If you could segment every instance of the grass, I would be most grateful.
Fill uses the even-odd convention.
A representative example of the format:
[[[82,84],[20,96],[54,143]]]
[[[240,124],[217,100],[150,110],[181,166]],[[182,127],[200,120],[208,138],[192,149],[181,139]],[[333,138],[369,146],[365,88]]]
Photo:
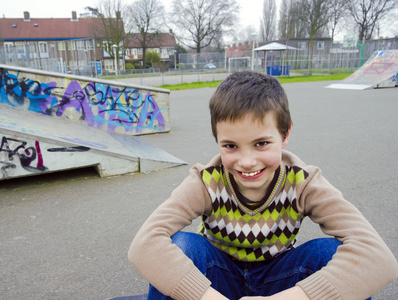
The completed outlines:
[[[327,81],[342,80],[350,75],[352,73],[347,73],[343,74],[320,75],[304,76],[298,76],[276,77],[282,83],[291,83],[306,82],[323,81]],[[195,89],[208,87],[212,88],[213,87],[217,87],[222,81],[205,81],[203,82],[198,82],[186,83],[171,85],[162,85],[157,87],[172,90],[178,90]]]

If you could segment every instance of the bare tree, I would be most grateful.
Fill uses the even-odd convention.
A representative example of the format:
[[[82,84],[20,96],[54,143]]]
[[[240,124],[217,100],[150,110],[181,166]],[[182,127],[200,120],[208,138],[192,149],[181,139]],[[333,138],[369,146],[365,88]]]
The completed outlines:
[[[302,8],[300,5],[300,3],[294,0],[282,0],[281,2],[279,14],[280,16],[278,25],[279,31],[279,38],[296,38],[305,37],[307,33],[307,26],[306,22],[303,22],[302,12]]]
[[[333,42],[337,30],[339,25],[344,17],[348,15],[348,11],[347,2],[346,0],[331,0],[332,3],[330,11],[329,27],[331,32],[331,38]]]
[[[378,23],[390,13],[397,5],[397,0],[352,0],[347,2],[350,13],[353,17],[354,21],[358,26],[359,31],[358,36],[359,41],[363,42],[367,40],[371,39],[372,35],[377,27]]]
[[[312,61],[314,45],[315,37],[320,35],[325,31],[326,27],[329,22],[330,18],[330,12],[332,4],[332,0],[300,0],[301,13],[301,17],[303,22],[307,23],[308,27],[308,34],[310,38],[309,55],[309,71],[312,67]]]
[[[146,62],[146,51],[148,47],[152,40],[159,37],[160,29],[164,22],[164,18],[165,12],[164,7],[159,0],[138,0],[128,6],[126,11],[127,13],[126,21],[128,22],[128,26],[135,38],[136,37],[143,50],[143,65],[145,68]]]
[[[257,32],[255,27],[252,25],[246,25],[248,26],[241,27],[235,30],[232,35],[234,43],[242,43],[240,44],[251,43],[253,40],[253,34]]]
[[[263,0],[263,10],[261,19],[260,30],[260,36],[263,42],[264,41],[269,41],[274,39],[276,34],[276,1],[274,0]]]
[[[395,5],[395,8],[391,10],[391,12],[386,17],[381,20],[380,19],[379,26],[378,37],[381,38],[381,36],[398,36],[398,5]]]
[[[89,7],[85,8],[94,16],[91,30],[92,30],[94,36],[101,42],[100,47],[109,54],[112,58],[119,57],[119,56],[123,49],[127,49],[129,40],[126,36],[121,12],[125,10],[121,0],[101,0],[95,8]],[[114,66],[117,74],[118,66]]]
[[[239,7],[236,0],[173,0],[171,13],[175,27],[173,31],[175,32],[176,36],[180,43],[192,49],[196,49],[196,53],[200,53],[201,49],[211,44],[212,41],[218,36],[220,32],[225,32],[233,26],[238,18]]]
[[[323,30],[329,22],[330,18],[330,12],[333,2],[330,0],[301,0],[300,5],[302,9],[302,13],[301,15],[302,21],[308,23],[308,34],[312,42],[316,36],[320,36],[319,32]]]

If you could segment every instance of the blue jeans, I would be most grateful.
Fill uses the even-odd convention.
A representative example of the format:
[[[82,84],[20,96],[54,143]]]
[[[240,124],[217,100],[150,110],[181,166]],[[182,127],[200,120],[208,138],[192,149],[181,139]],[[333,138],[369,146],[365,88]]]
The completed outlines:
[[[330,238],[324,238],[312,240],[296,248],[287,251],[267,262],[243,262],[234,260],[229,256],[216,248],[204,237],[196,233],[178,232],[172,238],[172,242],[182,249],[185,254],[191,259],[201,272],[212,282],[211,286],[230,300],[239,299],[244,296],[270,296],[294,286],[298,282],[304,279],[323,267],[329,262],[336,251],[337,247],[342,243],[336,239]],[[150,284],[148,299],[173,299],[162,294]]]

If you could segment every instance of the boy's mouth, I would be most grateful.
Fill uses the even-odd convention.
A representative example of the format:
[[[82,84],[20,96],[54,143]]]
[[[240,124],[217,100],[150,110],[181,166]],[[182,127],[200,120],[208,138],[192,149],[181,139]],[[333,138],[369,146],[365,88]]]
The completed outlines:
[[[266,169],[262,169],[262,170],[250,172],[242,172],[238,171],[238,174],[239,172],[242,176],[250,178],[256,177],[256,175],[258,175],[264,171]]]
[[[258,174],[259,173],[261,172],[259,171],[255,171],[257,172],[249,172],[251,173],[242,172],[243,175],[249,177],[251,177]]]

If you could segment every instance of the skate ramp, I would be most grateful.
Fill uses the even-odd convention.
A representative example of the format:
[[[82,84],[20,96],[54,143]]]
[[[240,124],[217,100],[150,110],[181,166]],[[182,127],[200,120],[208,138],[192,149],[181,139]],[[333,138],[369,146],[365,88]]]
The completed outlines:
[[[138,137],[137,135],[169,131],[169,90],[158,89],[150,87],[126,85],[117,82],[27,69],[0,65],[0,135],[1,139],[0,154],[0,180],[92,166],[96,168],[100,176],[110,176],[138,172],[144,173],[185,164],[186,163]]]
[[[7,106],[0,105],[0,132],[1,136],[0,157],[0,165],[1,171],[0,180],[41,174],[92,166],[95,167],[101,177],[140,172],[148,172],[185,164],[184,162],[166,152],[135,136],[129,136],[111,133],[95,128],[81,125],[43,115],[31,113]]]
[[[166,132],[170,131],[169,106],[170,90],[145,86],[133,85],[112,80],[108,80],[50,72],[5,65],[0,65],[0,103],[32,112],[46,115],[91,127],[98,128],[105,131],[127,135],[137,135]]]
[[[375,51],[373,54],[362,67],[345,79],[340,82],[326,86],[327,88],[344,89],[350,89],[361,90],[382,87],[394,87],[398,84],[397,80],[398,74],[398,50],[386,50],[384,51]]]

